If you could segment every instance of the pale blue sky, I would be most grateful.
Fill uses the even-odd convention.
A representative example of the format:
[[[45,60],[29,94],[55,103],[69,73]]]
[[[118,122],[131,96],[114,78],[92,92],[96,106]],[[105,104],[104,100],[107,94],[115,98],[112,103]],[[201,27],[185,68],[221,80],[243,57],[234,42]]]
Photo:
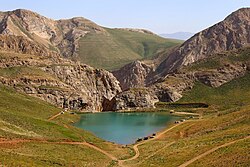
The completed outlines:
[[[222,20],[230,13],[242,7],[250,7],[250,0],[36,0],[38,1],[30,0],[0,0],[0,10],[2,11],[13,10],[19,8],[33,10],[43,15],[54,19],[69,18],[76,16],[82,16],[91,20],[102,26],[109,27],[120,27],[143,28],[148,29],[156,33],[171,33],[180,31],[197,32]]]

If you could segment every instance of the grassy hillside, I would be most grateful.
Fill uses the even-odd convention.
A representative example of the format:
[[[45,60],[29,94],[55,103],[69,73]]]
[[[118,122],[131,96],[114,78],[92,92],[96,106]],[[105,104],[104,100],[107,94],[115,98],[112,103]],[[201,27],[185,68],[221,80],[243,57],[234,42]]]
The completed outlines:
[[[201,113],[203,116],[198,119],[190,119],[186,116],[187,121],[180,124],[176,124],[174,128],[166,133],[158,139],[146,143],[138,146],[140,156],[134,160],[128,161],[124,164],[129,166],[144,167],[150,164],[154,167],[170,167],[183,165],[189,163],[188,166],[202,166],[206,167],[213,166],[221,166],[225,167],[232,166],[248,166],[250,162],[250,155],[249,151],[250,141],[249,130],[250,132],[250,92],[249,88],[250,84],[250,75],[249,73],[243,77],[230,82],[218,88],[211,88],[198,82],[193,89],[185,93],[183,98],[178,103],[203,102],[209,104],[209,108],[196,108],[192,109],[188,108],[174,108],[175,111],[181,111]]]
[[[250,158],[250,155],[248,150],[249,146],[249,139],[245,138],[249,135],[250,126],[249,121],[250,121],[249,112],[250,107],[244,107],[237,111],[218,116],[206,116],[202,119],[194,120],[190,120],[180,124],[167,133],[158,140],[148,142],[148,143],[139,146],[140,155],[138,159],[127,162],[128,165],[140,167],[144,167],[150,164],[154,167],[172,167],[181,165],[193,159],[197,158],[198,159],[187,166],[202,166],[206,167],[213,166],[248,166]],[[230,145],[223,147],[218,147],[233,141],[238,141]],[[213,150],[205,156],[200,156],[203,154],[211,150]]]
[[[131,62],[135,60],[148,59],[152,58],[158,51],[164,48],[165,49],[175,46],[181,43],[183,41],[162,38],[156,35],[148,34],[137,32],[133,32],[125,30],[119,29],[110,29],[106,28],[107,34],[90,33],[84,37],[80,40],[79,56],[81,61],[85,63],[98,68],[102,68],[110,70],[114,70],[119,68],[126,64]]]
[[[187,116],[187,121],[183,123],[174,125],[177,126],[156,140],[137,146],[141,155],[137,159],[125,162],[125,164],[133,166],[144,167],[151,163],[151,166],[159,167],[186,166],[202,166],[206,167],[213,166],[221,166],[225,167],[232,166],[249,166],[250,160],[249,145],[250,147],[250,138],[249,134],[250,130],[250,74],[249,72],[244,76],[234,80],[217,88],[213,88],[205,85],[199,82],[196,82],[193,89],[186,91],[181,99],[176,103],[177,107],[172,107],[167,103],[160,103],[161,108],[165,106],[164,110],[173,110],[181,112],[190,112],[202,114],[199,119],[191,119]],[[184,69],[186,70],[205,70],[218,68],[227,63],[247,63],[250,59],[250,50],[248,48],[236,53],[228,53],[224,55],[220,55],[204,61],[198,62]],[[208,108],[190,107],[185,108],[185,105],[177,105],[180,104],[193,104],[204,103],[210,106]]]
[[[217,88],[213,88],[205,85],[197,81],[193,89],[185,93],[183,98],[178,102],[199,102],[206,103],[220,110],[248,105],[250,105],[250,88],[249,90],[250,84],[250,73],[248,72],[242,77],[236,79]],[[249,64],[250,60],[250,48],[245,48],[238,51],[226,53],[221,55],[216,55],[210,59],[201,61],[194,64],[183,70],[194,71],[192,70],[206,71],[212,69],[216,69],[228,64]]]
[[[76,142],[85,142],[94,143],[93,145],[97,146],[108,152],[122,157],[129,156],[129,150],[123,149],[119,146],[109,143],[97,138],[88,132],[75,128],[69,124],[71,121],[75,121],[79,116],[68,114],[67,113],[52,121],[47,120],[52,116],[60,112],[60,110],[49,104],[33,97],[18,93],[11,89],[0,85],[0,161],[0,165],[7,166],[92,166],[102,166],[103,163],[108,164],[113,164],[112,160],[108,157],[100,152],[94,149],[84,145],[74,145],[59,143],[57,142],[63,142],[67,141]],[[29,140],[25,142],[15,143],[15,140]],[[11,143],[1,143],[6,140],[14,141]]]
[[[192,90],[185,93],[184,96],[179,102],[199,102],[206,103],[218,109],[219,110],[231,108],[244,106],[246,105],[250,105],[250,88],[249,90],[250,84],[250,75],[248,72],[244,77],[234,80],[217,88],[213,88],[205,85],[201,83],[197,82]]]

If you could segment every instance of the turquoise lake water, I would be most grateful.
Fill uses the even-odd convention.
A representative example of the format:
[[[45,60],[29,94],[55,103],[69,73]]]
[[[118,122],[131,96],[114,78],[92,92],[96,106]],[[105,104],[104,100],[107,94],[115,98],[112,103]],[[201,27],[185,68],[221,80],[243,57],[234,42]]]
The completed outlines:
[[[160,112],[142,113],[122,113],[109,112],[105,113],[96,113],[82,114],[80,120],[75,125],[75,126],[91,132],[102,139],[120,144],[131,144],[135,142],[138,138],[147,136],[157,132],[167,127],[167,123],[168,124],[177,120],[181,117],[174,116],[167,113]]]

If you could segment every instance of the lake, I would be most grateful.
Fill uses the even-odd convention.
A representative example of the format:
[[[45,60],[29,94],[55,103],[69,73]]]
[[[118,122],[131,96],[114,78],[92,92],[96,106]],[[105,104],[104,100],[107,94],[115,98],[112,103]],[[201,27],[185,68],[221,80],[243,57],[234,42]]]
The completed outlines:
[[[75,126],[91,132],[97,136],[102,139],[120,144],[130,144],[134,143],[138,139],[150,135],[159,131],[167,127],[167,124],[174,122],[176,120],[180,119],[180,117],[174,116],[164,112],[155,112],[127,113],[105,112],[107,113],[101,112],[103,113],[94,113],[82,114],[80,119],[75,125]]]

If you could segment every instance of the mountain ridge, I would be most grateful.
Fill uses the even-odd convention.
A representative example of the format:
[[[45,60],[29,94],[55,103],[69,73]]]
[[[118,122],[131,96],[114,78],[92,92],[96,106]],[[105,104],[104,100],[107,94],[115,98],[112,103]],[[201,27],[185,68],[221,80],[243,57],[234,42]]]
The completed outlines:
[[[185,66],[194,62],[198,60],[203,59],[212,54],[218,53],[222,51],[237,49],[244,46],[248,46],[250,43],[249,35],[250,37],[250,32],[248,31],[250,26],[250,8],[241,8],[228,16],[222,21],[196,34],[185,42],[174,52],[169,55],[159,66],[157,70],[161,75],[165,75],[170,72],[172,72],[177,69],[183,65]],[[237,36],[238,32],[242,32],[241,37]]]
[[[0,13],[0,34],[7,34],[21,36],[39,44],[48,49],[57,52],[66,58],[88,64],[97,68],[104,68],[109,70],[113,70],[119,68],[124,65],[135,60],[144,59],[146,56],[152,58],[159,48],[166,48],[180,44],[180,41],[174,40],[169,40],[162,38],[147,30],[139,29],[111,29],[100,26],[93,22],[83,17],[75,17],[68,19],[64,19],[54,20],[43,16],[37,13],[23,9],[15,9],[17,10],[4,12]],[[94,41],[95,45],[91,45]]]
[[[229,82],[234,79],[244,76],[249,69],[249,61],[246,53],[246,58],[241,61],[230,61],[225,58],[228,56],[233,55],[237,57],[237,54],[241,54],[241,49],[246,49],[246,52],[249,51],[250,41],[250,8],[243,8],[234,12],[222,21],[198,33],[186,41],[180,46],[169,52],[163,53],[165,57],[161,63],[146,73],[145,72],[147,68],[144,64],[142,67],[143,62],[131,63],[123,68],[114,72],[114,74],[121,84],[125,91],[116,97],[114,108],[118,108],[129,109],[130,107],[137,106],[144,108],[151,108],[156,101],[174,102],[180,100],[184,91],[191,89],[196,81],[202,82],[202,83],[212,87],[218,87]],[[220,63],[215,61],[214,68],[206,69],[187,70],[188,67],[203,60],[207,60],[221,56],[223,59],[219,67],[215,65]],[[150,100],[149,95],[156,98]],[[138,99],[144,99],[138,104]],[[125,70],[127,66],[130,70]],[[213,66],[209,64],[204,66]]]

